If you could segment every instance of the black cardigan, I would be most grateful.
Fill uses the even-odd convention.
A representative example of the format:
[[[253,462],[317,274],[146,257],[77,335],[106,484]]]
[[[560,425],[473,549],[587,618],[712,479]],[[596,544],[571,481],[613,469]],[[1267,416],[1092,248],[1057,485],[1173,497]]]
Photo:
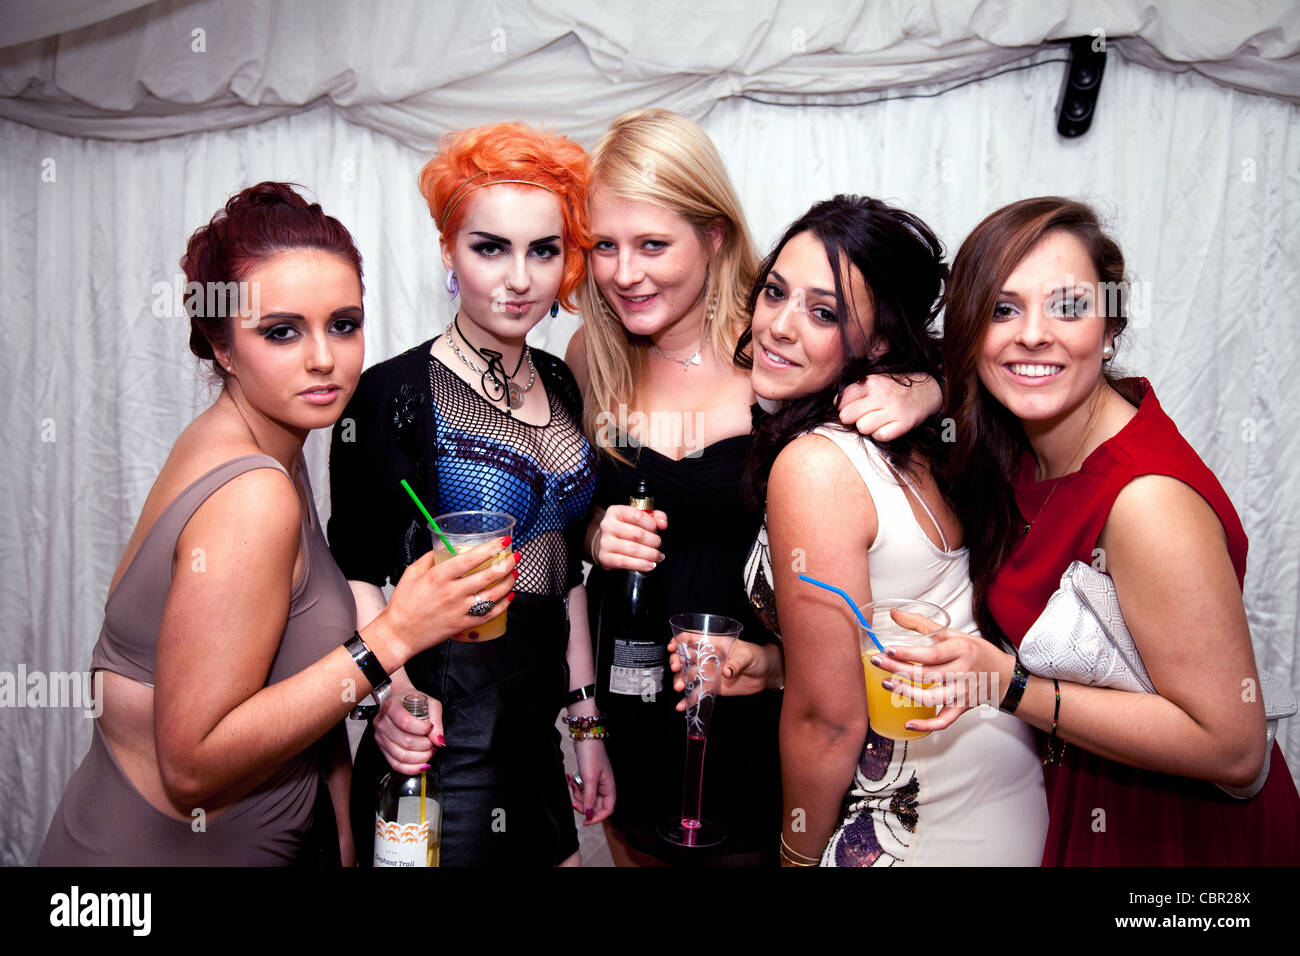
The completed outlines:
[[[429,383],[430,339],[365,371],[352,398],[333,430],[330,457],[331,516],[328,523],[328,540],[335,559],[346,578],[368,582],[382,588],[388,580],[395,584],[407,566],[432,548],[425,521],[399,484],[405,478],[433,514],[437,514],[439,495],[435,462],[441,451],[435,444],[435,414]],[[535,348],[530,350],[533,363],[548,393],[557,397],[581,429],[582,394],[568,367],[554,355]],[[581,583],[582,522],[574,522],[569,532],[569,588]]]

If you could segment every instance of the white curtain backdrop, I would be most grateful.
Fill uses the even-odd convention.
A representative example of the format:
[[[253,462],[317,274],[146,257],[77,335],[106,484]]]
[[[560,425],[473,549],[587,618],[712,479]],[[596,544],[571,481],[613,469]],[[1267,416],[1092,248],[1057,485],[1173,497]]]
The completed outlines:
[[[1096,119],[1087,136],[1066,142],[1053,130],[1063,51],[1040,40],[1091,32],[1072,4],[1033,4],[1023,19],[998,25],[1008,3],[892,4],[889,30],[861,12],[845,14],[869,66],[854,74],[828,60],[797,82],[760,56],[744,32],[761,20],[742,17],[720,52],[714,28],[672,48],[662,21],[571,12],[566,1],[533,11],[541,58],[517,57],[508,83],[471,69],[411,108],[391,98],[426,81],[425,71],[455,71],[453,34],[390,50],[389,71],[345,69],[348,59],[307,61],[291,94],[275,84],[231,98],[240,69],[188,97],[159,85],[173,73],[152,59],[129,59],[87,86],[63,59],[82,49],[127,53],[172,17],[216,10],[208,2],[101,5],[119,17],[106,24],[71,0],[48,5],[60,28],[101,32],[72,44],[27,26],[26,46],[0,50],[0,116],[0,155],[0,278],[9,310],[0,357],[0,389],[9,450],[0,473],[0,864],[32,863],[65,782],[88,746],[91,727],[79,706],[29,706],[23,686],[5,703],[4,674],[84,672],[100,626],[107,584],[151,484],[177,433],[214,397],[187,348],[188,326],[158,289],[172,284],[186,237],[238,189],[266,178],[298,181],[353,231],[365,258],[367,365],[440,332],[450,317],[432,226],[415,187],[415,175],[441,128],[516,117],[559,126],[590,146],[601,128],[626,106],[675,105],[697,116],[723,152],[761,245],[815,200],[840,192],[866,193],[898,202],[926,219],[954,251],[967,231],[992,208],[1024,196],[1056,192],[1092,200],[1109,217],[1137,280],[1139,310],[1119,354],[1122,366],[1151,378],[1169,414],[1222,480],[1252,539],[1246,595],[1258,663],[1300,685],[1297,632],[1300,609],[1300,446],[1284,438],[1300,413],[1296,303],[1300,297],[1300,146],[1295,17],[1264,4],[1215,26],[1215,45],[1177,29],[1171,3],[1102,3],[1098,17],[1132,18],[1146,54],[1109,57]],[[981,48],[980,68],[1026,66],[948,90],[970,63],[945,56],[974,42]],[[322,517],[328,516],[327,435],[316,434],[307,453]],[[934,63],[882,75],[892,43],[931,45]],[[561,355],[577,320],[564,314],[538,328],[533,343]],[[379,62],[373,34],[350,20],[329,30]],[[586,52],[556,80],[546,51],[577,41]],[[254,3],[283,45],[292,4]],[[1279,735],[1294,773],[1300,770],[1300,722],[1291,720]],[[520,15],[522,5],[482,4],[463,16]],[[135,99],[116,100],[108,75],[132,78]],[[770,3],[771,22],[790,34],[791,5]],[[281,62],[270,43],[250,54],[259,67]],[[0,46],[8,46],[31,18],[13,17]],[[765,80],[734,86],[736,62]],[[299,24],[313,44],[326,29],[311,18]],[[809,39],[830,20],[804,14]],[[1166,67],[1178,58],[1198,65],[1179,73]],[[898,90],[900,79],[943,83]],[[673,62],[689,63],[697,73],[672,74]],[[152,138],[176,122],[184,134]],[[607,75],[619,57],[622,87]]]

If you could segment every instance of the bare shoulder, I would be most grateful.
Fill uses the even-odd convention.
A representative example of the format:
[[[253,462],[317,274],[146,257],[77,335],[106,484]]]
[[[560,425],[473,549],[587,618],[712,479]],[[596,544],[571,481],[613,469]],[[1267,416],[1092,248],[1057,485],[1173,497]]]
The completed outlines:
[[[1208,536],[1226,544],[1226,537],[1217,513],[1197,491],[1179,479],[1164,475],[1152,474],[1138,477],[1123,487],[1112,506],[1103,535],[1128,543],[1134,547],[1155,547],[1162,541],[1176,541],[1180,538]]]
[[[588,382],[588,373],[585,346],[585,327],[580,324],[570,339],[565,351],[564,362],[569,368],[581,389],[585,390]]]
[[[208,472],[224,463],[243,456],[265,454],[254,442],[242,422],[234,421],[215,405],[200,415],[181,432],[161,470],[155,488],[165,491],[169,501],[189,485]],[[272,474],[276,469],[257,469]]]
[[[794,439],[778,455],[771,469],[768,486],[768,512],[799,516],[799,520],[839,532],[850,526],[858,528],[869,542],[874,539],[876,516],[873,500],[856,468],[841,448],[826,436],[809,433]]]
[[[297,528],[302,510],[291,478],[281,469],[268,466],[249,470],[233,478],[216,490],[199,508],[190,523],[201,525],[212,519],[238,524],[245,538],[256,538],[259,527],[276,535],[285,527]],[[184,430],[174,446],[151,493],[157,513],[203,475],[228,462],[246,456],[265,454],[238,423],[232,422],[213,408],[201,415]]]
[[[215,552],[237,554],[241,568],[292,567],[297,555],[302,520],[301,507],[297,492],[288,476],[277,468],[257,468],[238,475],[225,483],[204,500],[187,523],[178,542],[178,552],[185,553],[198,545],[210,555]]]
[[[813,489],[828,490],[841,486],[862,485],[856,469],[838,445],[824,435],[809,433],[793,439],[779,453],[772,466],[770,482],[793,482]]]
[[[1212,593],[1240,597],[1238,583],[1227,547],[1227,536],[1216,512],[1195,490],[1178,479],[1161,475],[1148,475],[1137,478],[1123,488],[1114,503],[1099,540],[1110,573],[1121,590],[1121,600],[1136,589],[1150,595],[1160,593],[1180,594],[1193,603]]]

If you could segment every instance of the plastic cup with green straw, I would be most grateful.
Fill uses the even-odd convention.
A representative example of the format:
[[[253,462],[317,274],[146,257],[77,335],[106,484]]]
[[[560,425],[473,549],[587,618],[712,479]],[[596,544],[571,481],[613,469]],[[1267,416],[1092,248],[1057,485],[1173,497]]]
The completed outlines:
[[[451,555],[457,554],[457,552],[406,480],[402,479],[400,483],[427,521],[432,530],[436,533]]]
[[[848,605],[879,651],[883,654],[886,650],[876,636],[868,621],[847,592],[840,588],[813,578],[802,573],[797,576],[801,580],[839,595]]]

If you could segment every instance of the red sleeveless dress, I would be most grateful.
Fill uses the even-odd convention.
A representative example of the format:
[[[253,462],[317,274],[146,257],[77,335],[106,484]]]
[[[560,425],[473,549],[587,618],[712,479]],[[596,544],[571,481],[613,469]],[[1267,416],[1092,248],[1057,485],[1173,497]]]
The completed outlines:
[[[1300,864],[1300,798],[1278,745],[1273,744],[1268,780],[1261,792],[1247,802],[1233,799],[1207,782],[1134,768],[1090,753],[1076,746],[1065,746],[1062,762],[1044,768],[1050,820],[1042,865],[1156,865],[1163,866]],[[1020,541],[990,586],[989,609],[1016,646],[1057,589],[1062,572],[1074,560],[1092,563],[1097,542],[1117,495],[1128,482],[1147,473],[1171,476],[1194,488],[1215,510],[1226,532],[1229,553],[1240,585],[1246,568],[1247,539],[1237,514],[1222,487],[1161,408],[1148,381],[1140,380],[1143,399],[1136,415],[1119,433],[1088,456],[1079,471],[1054,481],[1034,482],[1034,456],[1026,452],[1014,488],[1021,515],[1036,515],[1030,533]]]

